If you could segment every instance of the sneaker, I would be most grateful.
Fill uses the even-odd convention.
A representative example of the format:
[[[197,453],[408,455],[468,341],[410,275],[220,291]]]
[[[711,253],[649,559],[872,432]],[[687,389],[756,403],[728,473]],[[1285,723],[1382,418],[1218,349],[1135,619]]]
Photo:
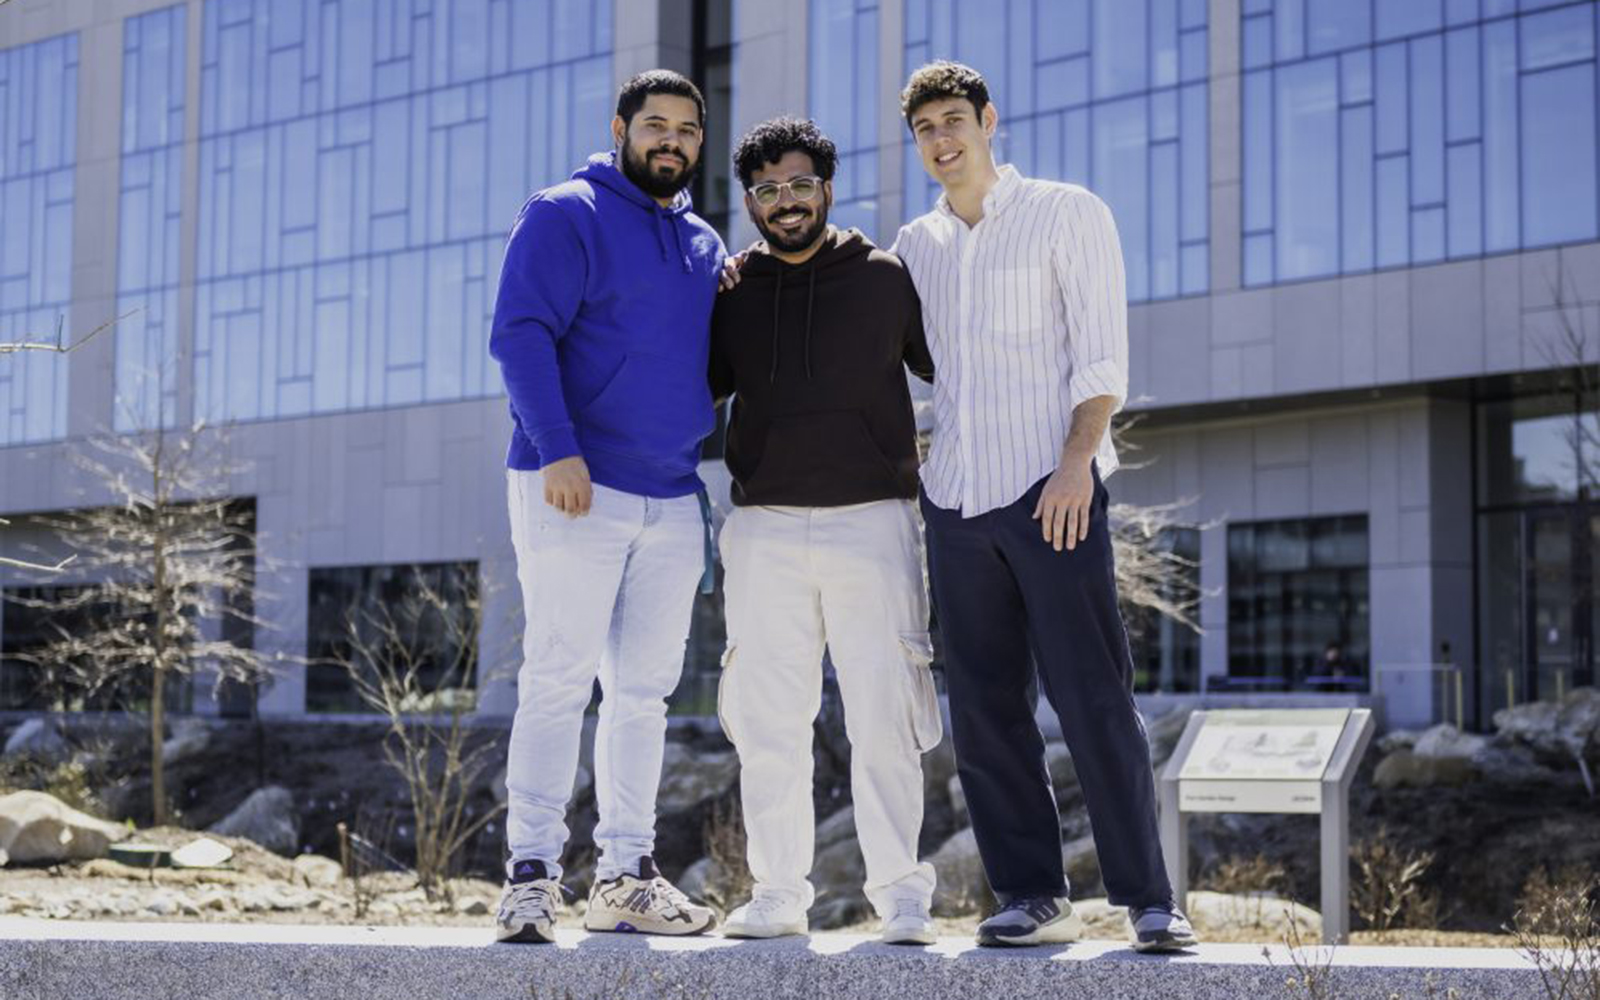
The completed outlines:
[[[1173,906],[1129,908],[1130,931],[1134,950],[1142,952],[1158,952],[1178,950],[1195,946],[1197,942],[1197,937],[1191,923],[1184,914]]]
[[[694,902],[659,874],[652,857],[640,858],[637,874],[626,872],[615,878],[595,883],[590,892],[584,926],[591,931],[685,935],[699,934],[713,926],[716,917],[709,908]]]
[[[733,938],[768,938],[807,934],[809,930],[806,908],[797,899],[785,894],[757,889],[751,901],[733,910],[723,925],[723,936]]]
[[[894,901],[894,911],[884,919],[880,933],[880,942],[888,944],[932,945],[937,941],[937,933],[926,902],[918,898],[901,898]]]
[[[985,946],[1018,946],[1053,943],[1066,943],[1080,940],[1085,930],[1084,920],[1073,910],[1068,897],[1062,896],[1017,899],[1005,904],[1001,910],[980,924],[977,934],[978,944]]]
[[[496,937],[499,942],[528,943],[552,943],[555,939],[555,920],[563,905],[561,888],[558,881],[550,876],[548,866],[540,860],[515,862],[511,879],[504,886],[498,908]]]

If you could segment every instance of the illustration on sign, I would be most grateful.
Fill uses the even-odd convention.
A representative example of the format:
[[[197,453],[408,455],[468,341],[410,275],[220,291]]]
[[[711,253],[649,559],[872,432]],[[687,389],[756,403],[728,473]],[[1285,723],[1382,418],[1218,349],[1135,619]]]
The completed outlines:
[[[1348,709],[1300,711],[1290,716],[1274,711],[1217,711],[1208,714],[1179,776],[1184,780],[1317,780],[1323,775],[1349,715]]]

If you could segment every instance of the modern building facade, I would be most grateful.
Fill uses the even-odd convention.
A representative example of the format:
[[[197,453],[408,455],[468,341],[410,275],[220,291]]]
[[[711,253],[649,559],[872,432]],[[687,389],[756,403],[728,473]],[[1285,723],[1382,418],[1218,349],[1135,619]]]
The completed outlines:
[[[0,342],[81,333],[125,317],[78,351],[0,355],[0,555],[53,551],[44,516],[108,499],[72,458],[93,434],[207,423],[227,454],[225,492],[253,505],[261,550],[255,643],[286,663],[258,700],[263,714],[339,713],[359,708],[342,678],[296,664],[328,646],[351,600],[388,601],[420,585],[483,588],[479,711],[507,715],[518,612],[501,473],[508,419],[485,339],[505,233],[523,199],[605,147],[616,85],[644,67],[676,67],[700,81],[712,110],[697,204],[737,248],[754,237],[727,162],[733,136],[779,112],[814,116],[841,149],[834,218],[884,242],[935,199],[897,109],[907,71],[932,58],[957,58],[984,71],[1002,116],[998,155],[1027,174],[1085,183],[1113,207],[1128,265],[1136,455],[1111,482],[1117,501],[1176,506],[1167,543],[1193,558],[1201,633],[1134,615],[1141,689],[1162,694],[1328,699],[1381,694],[1397,722],[1449,717],[1480,724],[1499,706],[1593,682],[1600,509],[1592,506],[1600,325],[1600,11],[1595,0],[801,0],[785,4],[740,0],[15,0],[0,7]],[[40,708],[16,653],[39,635],[37,615],[0,604],[0,709]],[[702,710],[721,635],[715,600],[698,612],[680,709]],[[0,588],[67,586],[72,573],[47,581],[0,568]],[[199,685],[195,711],[237,709]],[[711,441],[706,477],[726,492]]]

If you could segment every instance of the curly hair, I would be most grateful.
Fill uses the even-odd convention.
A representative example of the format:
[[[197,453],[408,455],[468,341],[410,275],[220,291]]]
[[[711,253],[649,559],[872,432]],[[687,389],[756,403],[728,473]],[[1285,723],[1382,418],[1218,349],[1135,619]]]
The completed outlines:
[[[651,94],[663,94],[688,98],[696,105],[700,126],[704,126],[706,111],[705,101],[701,93],[692,81],[676,72],[663,69],[653,69],[636,74],[624,83],[619,90],[615,114],[628,126]]]
[[[834,143],[825,136],[812,120],[784,116],[761,122],[750,129],[738,142],[733,155],[733,164],[743,186],[749,189],[755,172],[770,163],[775,163],[790,151],[803,152],[810,157],[816,175],[826,182],[833,178],[837,163],[837,151]]]
[[[900,96],[902,113],[909,127],[916,111],[929,102],[951,98],[964,98],[971,102],[976,112],[981,115],[983,108],[990,103],[990,95],[984,78],[978,71],[961,63],[941,60],[923,65],[911,74]]]

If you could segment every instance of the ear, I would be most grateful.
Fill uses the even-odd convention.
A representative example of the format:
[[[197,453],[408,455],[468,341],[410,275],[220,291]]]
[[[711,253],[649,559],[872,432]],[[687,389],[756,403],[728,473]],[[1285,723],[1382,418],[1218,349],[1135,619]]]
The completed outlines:
[[[825,208],[831,209],[834,197],[833,188],[831,180],[826,180],[823,185],[824,201]]]
[[[620,116],[614,116],[611,125],[611,130],[614,143],[619,149],[625,144],[626,132],[626,124]]]
[[[992,101],[986,104],[980,116],[981,126],[986,136],[992,141],[997,130],[999,114],[996,107]]]

